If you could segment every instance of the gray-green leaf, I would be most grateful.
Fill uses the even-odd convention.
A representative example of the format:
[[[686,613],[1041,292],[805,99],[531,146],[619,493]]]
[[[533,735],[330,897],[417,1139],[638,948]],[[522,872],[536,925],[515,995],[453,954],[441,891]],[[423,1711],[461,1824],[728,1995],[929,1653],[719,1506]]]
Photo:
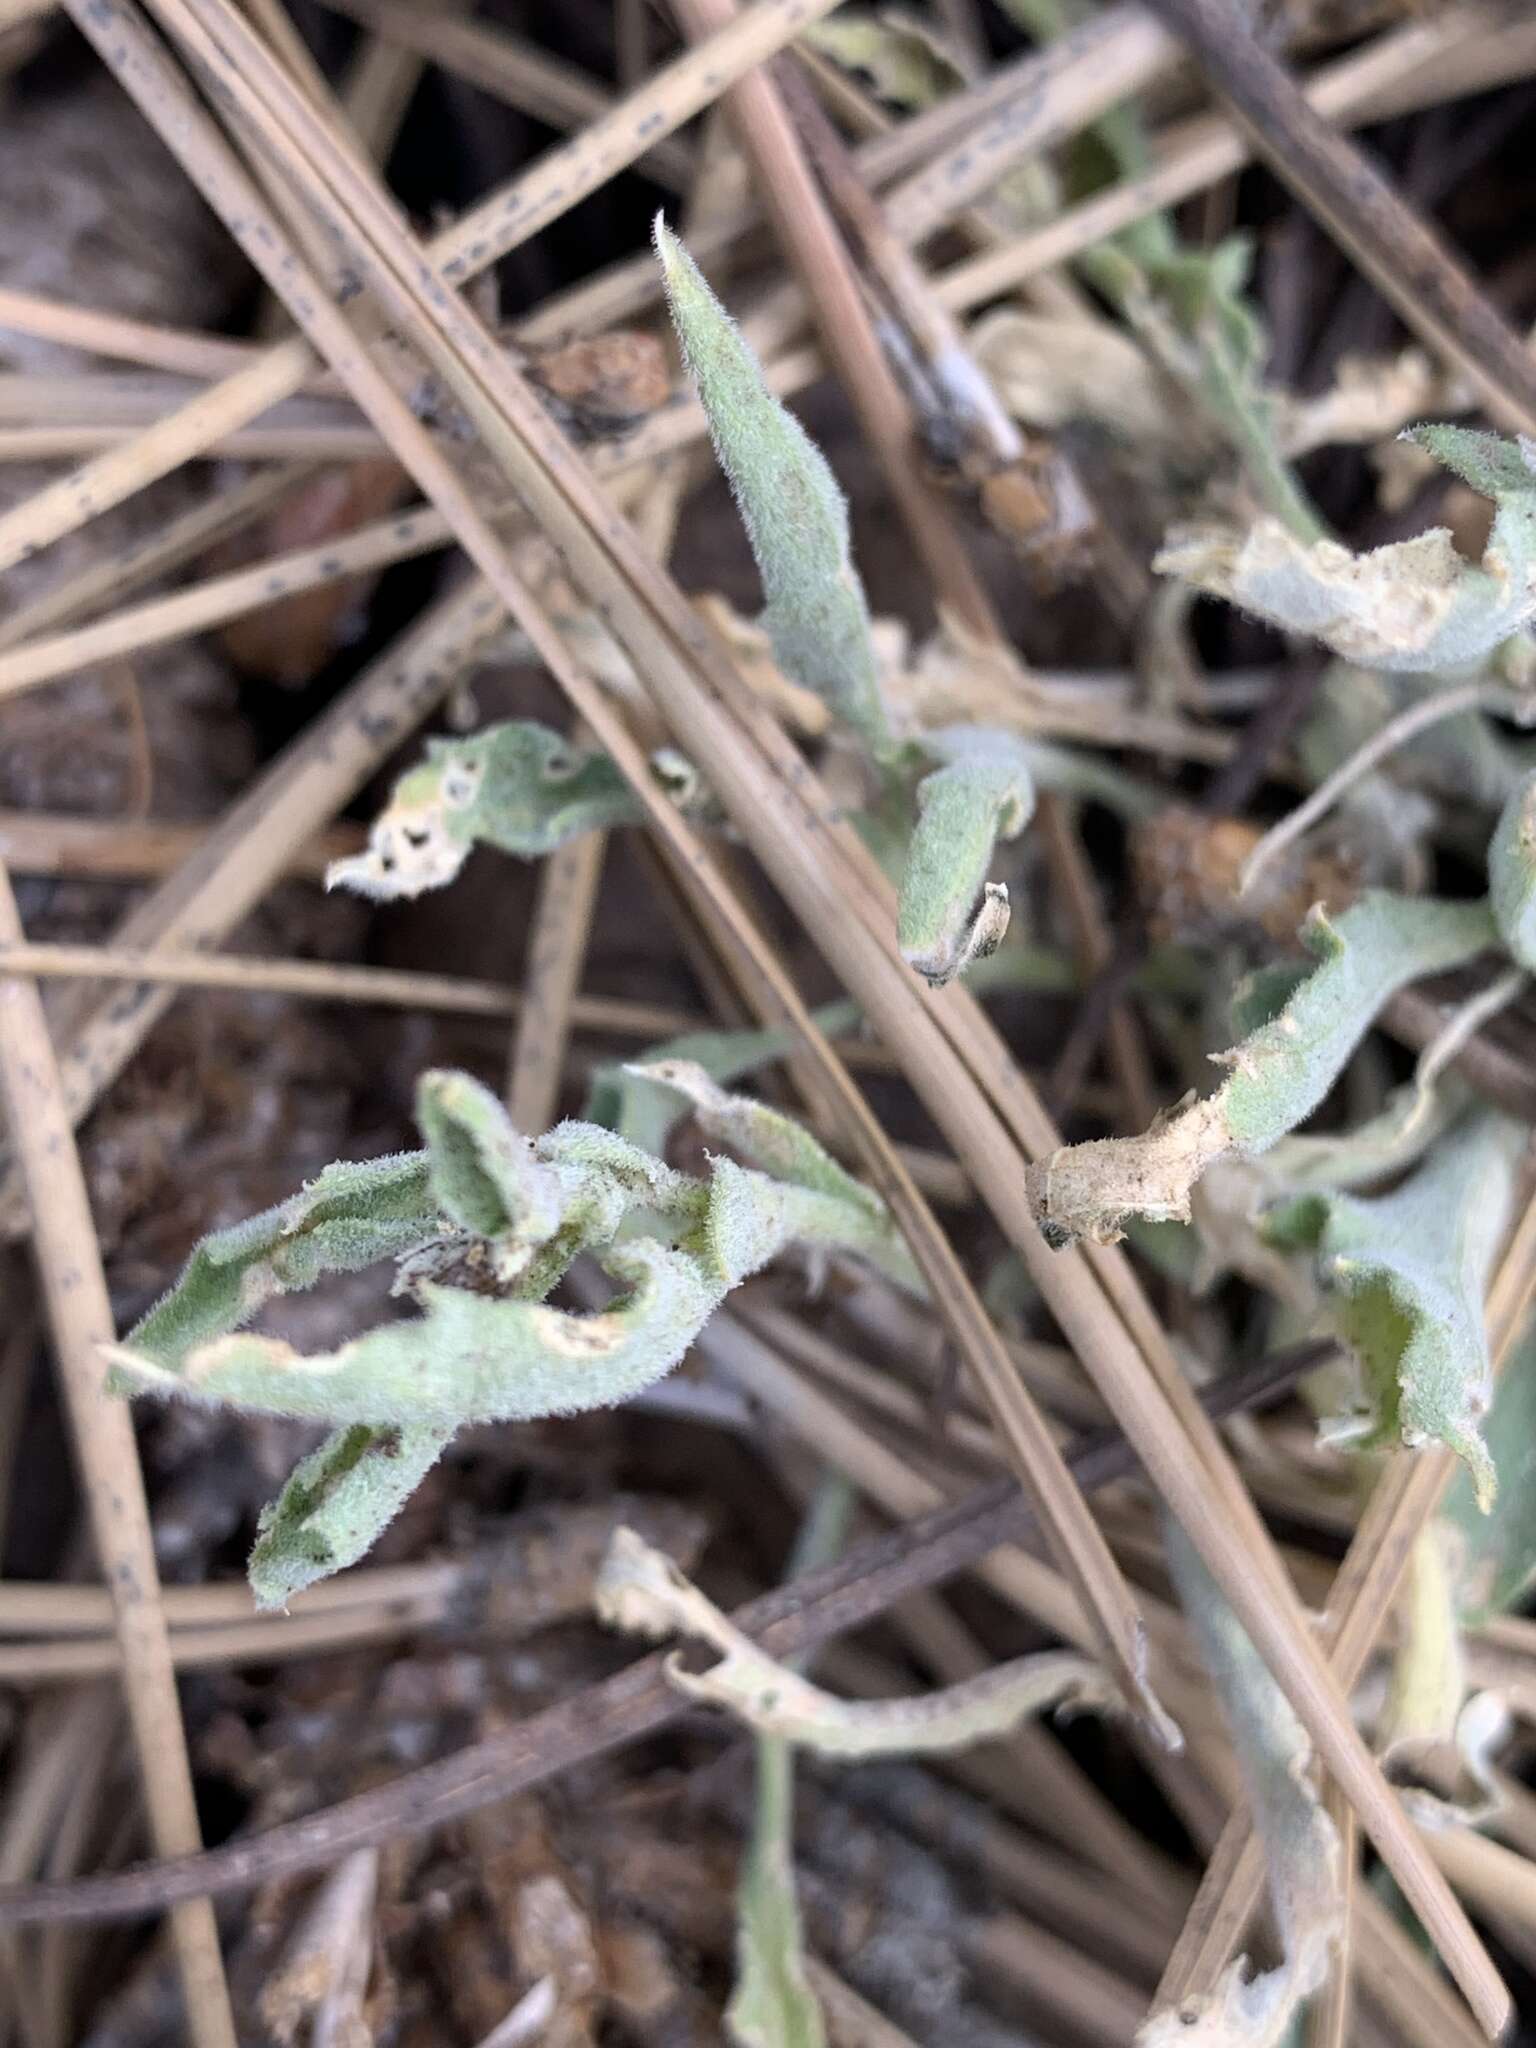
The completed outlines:
[[[1487,901],[1460,903],[1368,892],[1336,920],[1315,910],[1301,932],[1316,965],[1259,976],[1238,1006],[1264,1018],[1236,1047],[1215,1057],[1231,1074],[1216,1094],[1165,1113],[1140,1137],[1104,1139],[1062,1148],[1028,1169],[1031,1198],[1046,1235],[1059,1244],[1080,1236],[1111,1241],[1129,1215],[1187,1222],[1190,1189],[1213,1161],[1234,1150],[1246,1155],[1262,1153],[1311,1114],[1323,1100],[1383,1004],[1409,981],[1459,965],[1497,941],[1497,933]]]
[[[1502,808],[1489,848],[1490,900],[1501,937],[1515,962],[1529,971],[1536,971],[1536,771],[1524,779]]]
[[[330,864],[325,883],[383,900],[413,897],[454,880],[477,841],[527,859],[542,856],[582,833],[640,820],[640,806],[617,769],[604,753],[576,747],[552,729],[529,720],[495,724],[466,739],[430,739],[425,762],[407,772],[396,784],[389,803],[372,828],[365,852]]]
[[[247,1573],[259,1608],[282,1607],[305,1587],[359,1560],[396,1515],[452,1437],[452,1426],[381,1427],[356,1423],[335,1432],[293,1471],[278,1497],[262,1511]]]
[[[1010,733],[973,727],[955,727],[924,734],[921,745],[940,764],[917,785],[918,817],[909,843],[900,892],[898,939],[903,958],[930,982],[941,986],[998,948],[1007,930],[1009,910],[1007,888],[986,881],[997,840],[1016,837],[1034,811],[1035,789],[1027,747]]]
[[[823,455],[767,387],[760,365],[687,252],[658,215],[654,236],[672,316],[705,411],[719,460],[735,495],[768,600],[761,619],[782,672],[818,695],[879,753],[891,742],[864,593],[851,559],[846,502]]]
[[[1466,1463],[1481,1507],[1492,1506],[1498,1480],[1480,1429],[1490,1399],[1491,1373],[1484,1318],[1484,1288],[1505,1227],[1525,1134],[1517,1124],[1492,1112],[1480,1112],[1463,1123],[1398,1190],[1371,1201],[1341,1194],[1301,1196],[1270,1211],[1265,1231],[1276,1244],[1315,1251],[1320,1281],[1334,1298],[1340,1332],[1361,1360],[1371,1412],[1329,1426],[1334,1441],[1443,1443]]]

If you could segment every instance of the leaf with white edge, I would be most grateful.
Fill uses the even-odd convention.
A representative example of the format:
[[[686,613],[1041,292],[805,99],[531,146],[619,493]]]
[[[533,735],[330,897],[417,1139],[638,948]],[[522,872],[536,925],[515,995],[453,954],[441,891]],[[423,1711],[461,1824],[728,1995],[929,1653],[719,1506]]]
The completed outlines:
[[[1136,2034],[1136,2048],[1281,2048],[1303,2001],[1323,1986],[1343,1924],[1342,1859],[1338,1834],[1310,1782],[1311,1748],[1303,1727],[1182,1530],[1166,1520],[1165,1541],[1169,1567],[1207,1672],[1221,1701],[1264,1855],[1282,1959],[1276,1967],[1249,1980],[1245,1956],[1225,1970],[1210,1993],[1153,2013]]]
[[[321,1422],[446,1426],[577,1413],[619,1404],[662,1377],[678,1362],[724,1291],[699,1258],[642,1239],[610,1248],[602,1263],[629,1290],[611,1307],[587,1316],[432,1283],[420,1287],[423,1314],[380,1326],[328,1353],[304,1355],[279,1339],[244,1333],[222,1337],[189,1354],[180,1371],[169,1371],[124,1345],[111,1350],[118,1385],[130,1392],[170,1395]]]
[[[668,1681],[692,1698],[727,1709],[760,1734],[778,1736],[831,1759],[852,1761],[877,1756],[945,1753],[1006,1734],[1031,1715],[1059,1706],[1115,1707],[1119,1695],[1101,1667],[1073,1652],[1046,1652],[1000,1665],[977,1677],[926,1695],[875,1701],[848,1701],[829,1694],[758,1648],[685,1577],[671,1560],[628,1529],[616,1530],[594,1591],[597,1616],[612,1626],[653,1639],[680,1634],[708,1644],[722,1660],[701,1675],[686,1670],[676,1655],[666,1662]]]
[[[522,858],[542,857],[582,833],[640,820],[640,806],[614,764],[601,752],[576,747],[552,729],[528,720],[495,724],[468,738],[429,740],[426,761],[400,777],[363,853],[331,863],[326,872],[326,888],[340,886],[380,900],[414,897],[453,881],[475,843],[483,842]]]
[[[742,1246],[777,1235],[781,1244],[796,1241],[857,1251],[910,1291],[921,1294],[925,1287],[882,1198],[849,1173],[797,1122],[754,1098],[727,1093],[698,1065],[681,1059],[643,1062],[629,1071],[675,1091],[689,1103],[702,1132],[732,1146],[772,1179],[765,1185],[759,1175],[750,1175],[738,1202],[729,1161],[716,1159],[711,1203],[712,1229],[724,1228],[724,1202],[734,1202],[732,1228]],[[732,1267],[744,1253],[737,1249],[720,1255]]]
[[[827,2038],[819,2002],[806,1976],[790,1846],[793,1774],[791,1746],[775,1738],[758,1738],[757,1785],[753,1831],[743,1878],[738,1888],[737,1979],[725,2016],[726,2031],[741,2048],[822,2048]]]
[[[277,1499],[263,1509],[248,1566],[249,1579],[259,1608],[280,1608],[309,1585],[358,1561],[369,1549],[434,1464],[454,1433],[452,1426],[382,1427],[355,1423],[336,1432],[294,1469]]]
[[[1340,1334],[1361,1360],[1367,1412],[1325,1426],[1329,1441],[1370,1445],[1443,1443],[1466,1463],[1481,1507],[1492,1506],[1498,1480],[1479,1427],[1491,1401],[1491,1373],[1483,1305],[1485,1287],[1508,1217],[1525,1132],[1508,1118],[1486,1111],[1468,1118],[1399,1189],[1373,1201],[1340,1194],[1304,1195],[1279,1205],[1266,1217],[1266,1233],[1277,1245],[1314,1251],[1320,1283],[1333,1299]]]
[[[675,1060],[699,1066],[716,1082],[724,1084],[745,1077],[796,1049],[797,1035],[787,1028],[766,1030],[747,1029],[687,1034],[651,1047],[640,1060],[599,1067],[593,1075],[586,1116],[652,1154],[662,1154],[673,1128],[688,1107],[676,1090],[656,1083],[647,1075],[648,1066]],[[813,1020],[824,1034],[834,1037],[851,1031],[861,1019],[857,1004],[841,998],[811,1012]]]
[[[1492,909],[1504,944],[1516,963],[1529,971],[1536,971],[1536,773],[1529,775],[1511,796],[1499,816],[1489,847],[1488,862]]]
[[[1536,1581],[1536,1321],[1526,1327],[1499,1375],[1493,1400],[1482,1429],[1501,1484],[1491,1510],[1482,1512],[1469,1472],[1459,1470],[1446,1497],[1444,1515],[1460,1532],[1461,1550],[1456,1599],[1464,1626],[1475,1627],[1516,1606]]]
[[[687,252],[658,215],[654,235],[669,307],[708,420],[712,439],[744,522],[767,600],[762,620],[780,670],[824,700],[879,755],[892,744],[864,593],[851,559],[847,505],[824,457],[793,417],[769,391],[758,362]]]
[[[513,1235],[530,1245],[545,1244],[560,1226],[564,1194],[557,1174],[537,1160],[532,1142],[515,1130],[500,1099],[472,1077],[457,1070],[428,1070],[417,1080],[415,1116],[428,1145],[432,1188],[445,1214],[463,1228],[487,1239]]]
[[[1423,672],[1462,667],[1481,661],[1536,615],[1536,450],[1524,439],[1512,442],[1453,426],[1412,429],[1410,437],[1495,502],[1495,517],[1480,564],[1474,566],[1459,553],[1448,530],[1438,528],[1359,556],[1327,538],[1304,544],[1275,518],[1260,519],[1245,536],[1222,528],[1196,529],[1156,556],[1153,567],[1227,600],[1279,627],[1316,638],[1347,660],[1385,670]]]
[[[1042,1230],[1055,1245],[1081,1237],[1113,1242],[1128,1215],[1187,1222],[1191,1188],[1213,1161],[1233,1151],[1249,1157],[1265,1152],[1320,1105],[1384,1003],[1408,982],[1458,966],[1498,941],[1487,901],[1462,903],[1367,892],[1335,921],[1316,908],[1300,934],[1316,965],[1258,977],[1239,1006],[1266,1019],[1234,1048],[1214,1057],[1232,1071],[1214,1095],[1174,1106],[1139,1137],[1102,1139],[1062,1148],[1028,1168],[1027,1186]]]
[[[166,1367],[176,1368],[191,1349],[243,1325],[274,1296],[308,1289],[326,1274],[358,1271],[376,1262],[404,1255],[434,1237],[441,1229],[441,1216],[430,1183],[427,1154],[416,1152],[330,1165],[290,1199],[233,1227],[210,1234],[197,1246],[175,1286],[141,1319],[128,1340],[135,1350]]]
[[[899,893],[898,942],[903,958],[930,983],[941,986],[999,947],[1008,925],[1008,891],[986,879],[997,841],[1015,838],[1034,811],[1035,785],[1027,747],[1007,732],[971,727],[954,727],[922,735],[921,747],[940,764],[916,786],[917,818],[909,844]]]

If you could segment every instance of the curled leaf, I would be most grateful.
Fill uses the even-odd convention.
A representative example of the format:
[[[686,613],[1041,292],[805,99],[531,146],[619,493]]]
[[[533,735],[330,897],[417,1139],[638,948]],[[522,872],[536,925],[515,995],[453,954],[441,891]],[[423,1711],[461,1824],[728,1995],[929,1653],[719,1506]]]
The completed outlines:
[[[651,1048],[641,1060],[597,1068],[593,1077],[587,1110],[588,1119],[612,1130],[642,1149],[660,1155],[665,1149],[672,1127],[686,1111],[686,1102],[677,1091],[652,1079],[647,1069],[666,1061],[683,1061],[700,1067],[716,1083],[726,1083],[750,1074],[796,1048],[796,1034],[784,1028],[767,1030],[746,1029],[688,1034]],[[845,998],[812,1010],[812,1019],[828,1037],[849,1032],[859,1022],[859,1007]]]
[[[325,1422],[444,1426],[575,1413],[618,1404],[661,1377],[678,1362],[721,1292],[697,1259],[645,1240],[610,1248],[603,1266],[629,1289],[616,1304],[597,1314],[582,1315],[431,1282],[419,1286],[423,1314],[379,1327],[327,1353],[303,1355],[282,1340],[244,1333],[222,1337],[195,1350],[174,1373],[125,1346],[112,1349],[116,1383],[125,1391],[166,1394]]]
[[[1280,1205],[1266,1219],[1266,1233],[1275,1243],[1314,1251],[1321,1284],[1334,1301],[1340,1333],[1361,1361],[1368,1411],[1328,1426],[1331,1440],[1363,1444],[1442,1442],[1465,1462],[1484,1510],[1494,1502],[1497,1477],[1479,1428],[1492,1392],[1483,1303],[1486,1282],[1506,1224],[1525,1133],[1510,1120],[1487,1111],[1468,1118],[1394,1193],[1371,1201],[1341,1194],[1306,1195]]]
[[[1060,1149],[1029,1168],[1028,1188],[1043,1230],[1058,1245],[1079,1237],[1111,1242],[1128,1216],[1188,1221],[1190,1188],[1211,1163],[1232,1150],[1248,1156],[1264,1152],[1318,1108],[1384,1002],[1409,982],[1465,962],[1497,939],[1487,902],[1459,903],[1368,892],[1335,921],[1316,908],[1300,934],[1315,963],[1309,970],[1285,968],[1255,977],[1240,995],[1239,1010],[1263,1018],[1238,1045],[1216,1057],[1231,1073],[1214,1095],[1167,1111],[1140,1137],[1097,1140]]]
[[[1411,1551],[1386,1699],[1376,1725],[1376,1744],[1391,1778],[1405,1787],[1404,1799],[1422,1825],[1477,1825],[1502,1804],[1493,1768],[1493,1754],[1509,1735],[1509,1716],[1501,1701],[1487,1692],[1468,1697],[1457,1589],[1463,1544],[1458,1529],[1438,1517],[1421,1526]]]
[[[1007,888],[985,881],[997,840],[1016,837],[1034,811],[1035,789],[1027,748],[1011,734],[969,726],[924,734],[921,746],[941,763],[916,786],[918,814],[908,849],[900,894],[898,939],[903,958],[934,985],[944,985],[976,960],[996,951],[1006,933],[1009,913]]]
[[[825,459],[794,418],[768,390],[759,363],[683,246],[657,216],[655,236],[669,307],[708,420],[714,445],[741,512],[767,600],[762,619],[779,666],[788,677],[816,693],[879,753],[891,742],[866,601],[851,559],[846,503]]]
[[[451,1426],[377,1427],[357,1423],[335,1432],[293,1471],[277,1499],[263,1509],[247,1572],[259,1608],[283,1607],[298,1591],[362,1558],[431,1468],[454,1433]]]
[[[407,772],[396,784],[389,804],[374,824],[365,852],[330,864],[325,882],[383,900],[413,897],[454,880],[474,844],[481,841],[526,859],[544,855],[584,832],[637,821],[641,812],[622,775],[604,753],[575,747],[552,729],[528,720],[496,724],[466,739],[430,739],[425,762]]]
[[[1204,1664],[1220,1698],[1266,1860],[1269,1889],[1282,1948],[1282,1961],[1273,1969],[1249,1980],[1244,1956],[1232,1963],[1209,1995],[1154,2013],[1136,2035],[1139,2048],[1280,2048],[1302,2002],[1324,1984],[1342,1923],[1341,1853],[1337,1832],[1309,1780],[1312,1758],[1309,1741],[1287,1700],[1180,1527],[1166,1523],[1167,1560]]]
[[[718,1650],[721,1661],[700,1675],[685,1670],[676,1656],[666,1664],[669,1681],[690,1697],[725,1708],[760,1734],[778,1736],[832,1758],[852,1761],[876,1756],[943,1753],[1006,1733],[1029,1715],[1065,1704],[1112,1706],[1118,1695],[1100,1667],[1075,1653],[1047,1652],[1005,1663],[971,1680],[919,1697],[850,1702],[829,1694],[763,1652],[684,1577],[671,1560],[628,1529],[616,1531],[596,1587],[595,1604],[599,1617],[612,1625],[653,1639],[682,1633]]]
[[[455,1070],[433,1070],[419,1077],[416,1093],[416,1117],[427,1143],[432,1189],[444,1213],[462,1228],[485,1238],[519,1237],[531,1245],[546,1243],[560,1225],[564,1193],[557,1174],[537,1159],[533,1144],[515,1130],[497,1097],[469,1075]]]
[[[1479,662],[1536,614],[1536,459],[1531,444],[1442,425],[1412,430],[1409,436],[1496,504],[1494,521],[1480,565],[1473,566],[1458,552],[1448,530],[1439,528],[1358,556],[1332,540],[1300,541],[1275,518],[1260,519],[1245,537],[1218,528],[1195,532],[1162,551],[1153,565],[1281,627],[1316,638],[1350,661],[1382,669],[1423,672]]]
[[[1516,1605],[1536,1579],[1536,1323],[1529,1324],[1500,1374],[1482,1430],[1501,1483],[1490,1510],[1480,1507],[1470,1472],[1459,1470],[1447,1495],[1444,1513],[1462,1538],[1457,1577],[1457,1603],[1463,1624],[1473,1628]]]
[[[740,1184],[740,1221],[730,1220],[744,1242],[758,1232],[780,1245],[794,1240],[856,1250],[912,1292],[923,1293],[923,1283],[882,1198],[849,1173],[798,1123],[754,1098],[727,1093],[697,1063],[676,1059],[644,1062],[628,1071],[683,1095],[704,1133],[731,1145],[772,1178],[768,1186],[755,1174]],[[738,1183],[725,1171],[732,1162],[716,1159],[711,1200],[711,1229],[722,1229]]]
[[[1518,964],[1529,971],[1536,971],[1536,772],[1531,773],[1511,795],[1502,810],[1490,843],[1488,857],[1491,905],[1505,947]]]
[[[431,1187],[426,1153],[393,1154],[373,1161],[333,1163],[286,1201],[233,1227],[210,1234],[198,1245],[174,1288],[141,1319],[130,1340],[138,1352],[172,1370],[196,1347],[247,1322],[270,1298],[310,1288],[325,1274],[358,1271],[385,1259],[402,1256],[431,1239],[442,1228],[439,1209]]]

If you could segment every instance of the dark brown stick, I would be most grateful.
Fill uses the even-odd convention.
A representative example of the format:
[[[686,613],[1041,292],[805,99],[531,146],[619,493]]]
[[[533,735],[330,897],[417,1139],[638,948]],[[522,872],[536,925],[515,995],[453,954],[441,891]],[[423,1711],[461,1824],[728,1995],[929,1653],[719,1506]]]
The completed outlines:
[[[1257,43],[1234,0],[1148,0],[1149,10],[1185,42],[1262,157],[1424,342],[1473,381],[1490,416],[1507,428],[1536,433],[1536,360],[1436,230],[1414,208],[1368,154],[1315,112],[1288,71]]]
[[[689,1701],[668,1685],[659,1652],[569,1699],[462,1751],[325,1810],[211,1851],[73,1883],[0,1888],[0,1926],[140,1918],[187,1898],[240,1891],[294,1872],[326,1866],[358,1849],[419,1833],[549,1780],[564,1770],[658,1731],[689,1709]],[[1016,1483],[1001,1481],[852,1550],[841,1561],[755,1599],[736,1611],[732,1619],[776,1657],[787,1657],[862,1625],[912,1593],[933,1587],[1002,1545],[1028,1536],[1035,1520]],[[1202,1404],[1216,1418],[1272,1400],[1329,1351],[1327,1343],[1311,1343],[1239,1368],[1201,1392]],[[1076,1482],[1086,1490],[1134,1473],[1138,1462],[1120,1432],[1106,1429],[1081,1436],[1068,1462]]]

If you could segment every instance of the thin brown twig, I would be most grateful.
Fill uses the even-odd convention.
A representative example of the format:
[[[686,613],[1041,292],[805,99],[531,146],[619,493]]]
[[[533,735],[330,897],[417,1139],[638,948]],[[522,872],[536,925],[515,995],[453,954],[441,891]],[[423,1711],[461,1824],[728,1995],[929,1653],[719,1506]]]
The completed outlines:
[[[81,1165],[64,1105],[59,1073],[37,986],[14,976],[0,985],[0,1095],[34,1217],[34,1245],[61,1383],[101,1568],[113,1593],[125,1691],[153,1837],[162,1854],[196,1853],[201,1835],[159,1588],[153,1538],[131,1418],[125,1405],[109,1398],[104,1391],[98,1347],[113,1340],[115,1329]],[[236,2039],[211,1903],[204,1897],[177,1906],[173,1928],[190,2026],[198,2048],[235,2048]],[[0,864],[0,940],[13,943],[25,937],[7,873]]]
[[[1150,9],[1187,43],[1265,160],[1392,305],[1412,331],[1473,383],[1491,417],[1507,427],[1536,433],[1536,361],[1437,230],[1425,221],[1373,160],[1318,113],[1289,73],[1255,38],[1247,21],[1220,0],[1149,0]]]

